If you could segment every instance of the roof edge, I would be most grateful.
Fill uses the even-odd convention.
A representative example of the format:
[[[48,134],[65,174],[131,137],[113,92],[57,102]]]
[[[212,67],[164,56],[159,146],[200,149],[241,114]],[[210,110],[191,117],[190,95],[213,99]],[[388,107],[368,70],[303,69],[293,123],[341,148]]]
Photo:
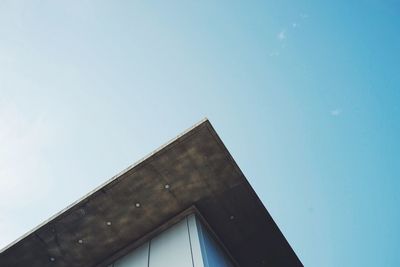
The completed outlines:
[[[77,200],[73,202],[66,207],[38,225],[1,249],[0,248],[0,253],[4,252],[32,234],[61,215],[67,212],[71,209],[91,196],[106,186],[110,184],[120,177],[134,168],[148,159],[152,156],[160,151],[164,148],[178,140],[178,139],[194,129],[204,124],[208,124],[211,125],[210,120],[206,117],[201,120],[175,137],[171,139],[159,147],[148,154],[127,167],[98,186],[96,187],[88,193],[81,197]]]

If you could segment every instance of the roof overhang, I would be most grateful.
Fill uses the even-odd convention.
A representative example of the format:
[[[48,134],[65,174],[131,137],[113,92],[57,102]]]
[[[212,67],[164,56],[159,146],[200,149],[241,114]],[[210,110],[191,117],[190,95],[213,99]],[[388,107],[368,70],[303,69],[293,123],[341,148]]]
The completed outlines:
[[[15,242],[3,250],[0,255],[0,265],[7,267],[38,267],[49,266],[66,267],[83,266],[88,267],[103,266],[112,260],[124,254],[164,228],[176,218],[188,211],[194,210],[200,214],[239,265],[248,267],[267,266],[277,266],[292,267],[303,266],[237,165],[208,120],[204,120],[160,149],[116,176],[100,187]],[[82,245],[77,240],[83,240]]]

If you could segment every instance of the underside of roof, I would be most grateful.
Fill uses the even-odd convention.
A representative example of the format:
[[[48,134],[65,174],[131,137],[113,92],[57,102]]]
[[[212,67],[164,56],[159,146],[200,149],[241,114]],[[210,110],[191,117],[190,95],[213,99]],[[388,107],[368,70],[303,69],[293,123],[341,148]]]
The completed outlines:
[[[179,215],[193,209],[199,212],[229,253],[239,265],[244,267],[271,266],[294,267],[303,266],[227,150],[208,120],[205,120],[146,158],[110,180],[104,185],[9,246],[0,253],[0,267],[41,267],[46,266],[69,267],[87,267],[104,266],[114,259],[125,254],[148,239]]]

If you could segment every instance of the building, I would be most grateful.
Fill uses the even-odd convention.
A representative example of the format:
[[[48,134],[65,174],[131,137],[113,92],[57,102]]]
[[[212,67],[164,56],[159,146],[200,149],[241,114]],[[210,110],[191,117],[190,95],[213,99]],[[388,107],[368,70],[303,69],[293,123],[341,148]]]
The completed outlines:
[[[0,253],[0,266],[5,267],[82,267],[108,266],[123,267],[248,267],[269,266],[292,267],[303,266],[220,139],[208,120],[204,120],[189,130],[136,164],[117,175],[100,187],[7,247]]]

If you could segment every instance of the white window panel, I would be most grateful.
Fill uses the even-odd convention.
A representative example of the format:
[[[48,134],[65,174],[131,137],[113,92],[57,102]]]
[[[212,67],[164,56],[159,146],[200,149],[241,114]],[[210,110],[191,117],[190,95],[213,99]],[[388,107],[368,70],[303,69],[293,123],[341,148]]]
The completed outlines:
[[[150,242],[148,242],[143,245],[137,248],[133,251],[127,255],[120,259],[114,263],[113,267],[148,267],[149,244],[149,243]]]
[[[185,219],[168,229],[162,233],[158,236],[151,240],[150,245],[150,262],[149,267],[193,267],[192,260],[191,246],[190,244],[188,230],[187,219]]]

